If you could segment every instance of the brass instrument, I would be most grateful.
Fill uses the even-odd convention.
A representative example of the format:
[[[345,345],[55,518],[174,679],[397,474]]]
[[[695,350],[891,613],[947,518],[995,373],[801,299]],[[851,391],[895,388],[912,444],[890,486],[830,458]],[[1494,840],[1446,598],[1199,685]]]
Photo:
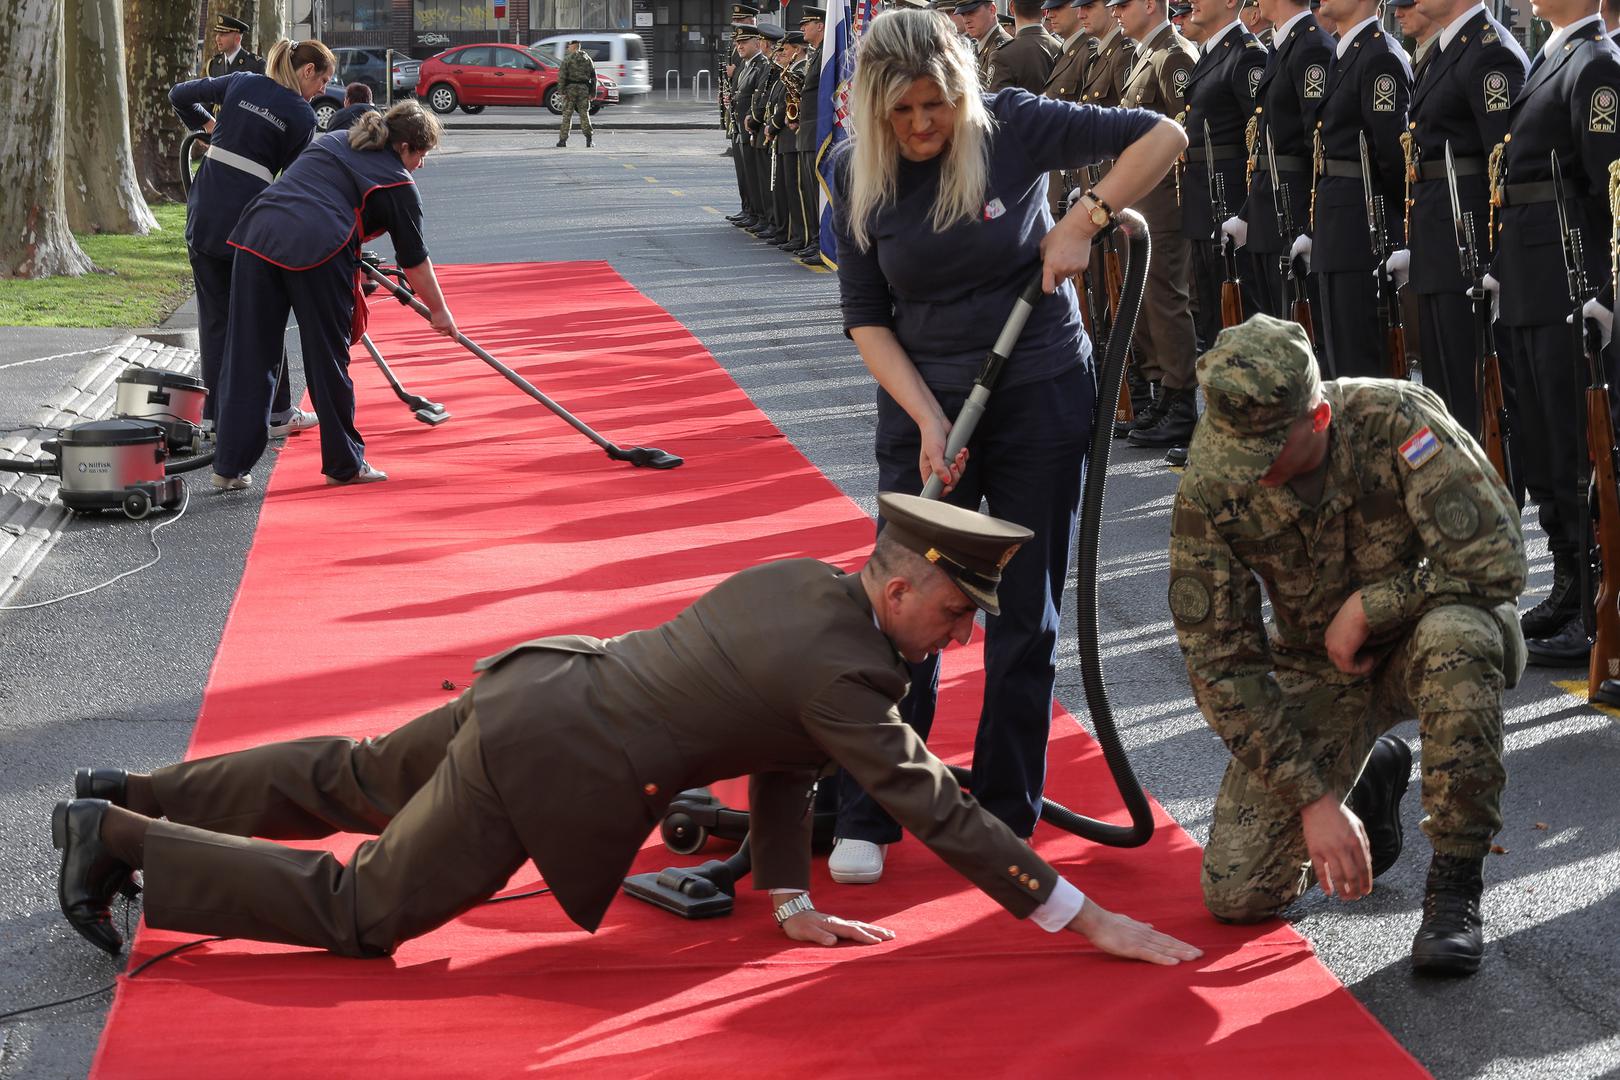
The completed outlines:
[[[805,72],[801,65],[802,61],[797,61],[785,70],[782,76],[785,88],[785,121],[791,127],[796,126],[799,118],[805,76]]]

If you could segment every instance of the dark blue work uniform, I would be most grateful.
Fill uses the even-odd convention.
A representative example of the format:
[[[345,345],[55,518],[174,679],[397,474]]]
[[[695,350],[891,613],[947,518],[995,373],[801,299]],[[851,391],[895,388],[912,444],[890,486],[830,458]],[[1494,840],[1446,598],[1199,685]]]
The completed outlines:
[[[1442,398],[1454,419],[1476,437],[1481,433],[1477,382],[1479,365],[1472,302],[1465,293],[1472,283],[1463,280],[1445,170],[1445,147],[1449,141],[1456,166],[1461,211],[1471,217],[1482,263],[1489,263],[1487,158],[1508,131],[1512,103],[1523,85],[1528,63],[1516,42],[1503,26],[1482,9],[1470,17],[1426,69],[1413,92],[1409,125],[1416,154],[1409,233],[1410,287],[1418,295],[1424,382]]]
[[[210,154],[201,165],[189,193],[186,237],[198,302],[200,347],[203,379],[210,391],[204,415],[214,417],[225,347],[234,251],[226,243],[244,208],[300,155],[315,129],[314,110],[301,96],[262,74],[239,72],[177,84],[170,92],[170,102],[181,119],[192,131],[201,131],[209,119],[217,122],[210,139]],[[284,376],[276,391],[274,411],[286,412],[292,405]]]
[[[1181,231],[1193,247],[1192,263],[1197,302],[1196,325],[1200,350],[1209,348],[1222,325],[1220,300],[1224,269],[1218,238],[1221,222],[1213,220],[1210,165],[1206,163],[1205,125],[1209,130],[1215,172],[1223,178],[1228,215],[1240,207],[1245,185],[1245,133],[1267,62],[1267,49],[1239,22],[1234,22],[1211,47],[1204,47],[1186,86],[1184,123],[1189,141],[1181,184]],[[1251,313],[1258,305],[1253,280],[1243,280],[1244,308]],[[1252,271],[1240,264],[1240,271],[1252,278]]]
[[[1383,200],[1386,251],[1405,249],[1405,163],[1401,137],[1407,129],[1412,80],[1405,53],[1375,21],[1355,31],[1341,60],[1336,53],[1330,64],[1327,87],[1317,115],[1317,137],[1321,156],[1315,185],[1312,227],[1311,271],[1318,284],[1324,369],[1332,377],[1386,377],[1390,371],[1387,344],[1378,320],[1377,259],[1371,241],[1359,147],[1365,134],[1375,198]]]
[[[1075,286],[1066,281],[1038,303],[1004,369],[969,446],[966,472],[946,501],[987,512],[1030,528],[1035,534],[1006,565],[998,592],[1002,614],[986,617],[984,698],[974,747],[971,789],[976,800],[1020,836],[1030,836],[1040,812],[1055,673],[1059,607],[1067,574],[1096,394],[1091,345],[1083,329]],[[874,212],[867,251],[854,243],[846,216],[835,215],[841,299],[845,332],[870,326],[891,330],[947,417],[956,417],[971,389],[974,376],[1020,291],[1041,264],[1040,240],[1053,226],[1047,199],[1047,174],[1114,158],[1159,122],[1156,113],[1076,105],[1009,89],[984,100],[996,124],[990,136],[984,207],[979,219],[936,231],[931,223],[944,158],[897,162],[895,200]],[[879,491],[919,493],[920,427],[889,394],[878,388],[875,446]],[[836,833],[839,838],[890,844],[900,838],[900,827],[846,775]],[[926,739],[934,719],[939,681],[938,654],[911,668],[911,689],[899,708],[902,718]],[[836,206],[848,206],[848,142],[835,156]]]
[[[324,134],[276,181],[249,205],[229,240],[236,257],[214,472],[230,478],[247,474],[266,447],[270,401],[289,310],[297,316],[306,381],[321,421],[322,472],[340,481],[354,477],[364,460],[364,443],[355,426],[353,387],[347,372],[350,346],[363,328],[363,300],[356,320],[358,258],[362,242],[388,231],[400,266],[409,269],[428,258],[421,236],[421,204],[409,172],[392,147],[360,152],[349,147],[347,131]]]
[[[1313,123],[1327,88],[1334,42],[1308,11],[1290,25],[1286,36],[1274,45],[1265,72],[1257,88],[1247,147],[1252,172],[1245,202],[1231,211],[1247,223],[1246,254],[1253,260],[1254,292],[1258,311],[1280,319],[1290,317],[1280,260],[1290,252],[1296,236],[1283,237],[1279,224],[1267,149],[1269,136],[1281,179],[1297,234],[1308,224]],[[1201,132],[1188,131],[1190,139],[1201,138]]]
[[[1514,105],[1502,161],[1500,209],[1492,274],[1499,282],[1502,359],[1513,367],[1512,429],[1515,434],[1515,463],[1539,514],[1555,563],[1575,564],[1580,552],[1577,476],[1586,447],[1578,442],[1584,382],[1567,317],[1575,309],[1568,290],[1553,192],[1551,156],[1558,154],[1571,226],[1582,234],[1588,283],[1597,288],[1608,282],[1612,222],[1608,200],[1609,164],[1620,158],[1620,49],[1606,37],[1601,19],[1595,15],[1574,30],[1550,59],[1538,56]]]

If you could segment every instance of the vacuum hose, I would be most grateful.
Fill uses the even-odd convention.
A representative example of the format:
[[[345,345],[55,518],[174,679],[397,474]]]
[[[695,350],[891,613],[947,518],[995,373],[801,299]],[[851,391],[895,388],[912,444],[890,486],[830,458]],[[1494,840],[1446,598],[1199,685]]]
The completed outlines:
[[[174,475],[198,470],[213,463],[215,456],[214,450],[188,459],[176,461],[169,461],[165,463],[165,475]]]
[[[50,458],[38,460],[8,459],[0,458],[0,472],[7,472],[48,475],[58,475],[58,464],[55,458]]]

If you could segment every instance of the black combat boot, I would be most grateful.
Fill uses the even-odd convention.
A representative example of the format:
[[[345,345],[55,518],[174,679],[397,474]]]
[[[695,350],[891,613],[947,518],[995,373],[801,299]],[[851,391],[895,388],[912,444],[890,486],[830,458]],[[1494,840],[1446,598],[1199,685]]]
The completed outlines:
[[[1587,668],[1590,658],[1591,640],[1588,635],[1582,615],[1578,611],[1555,631],[1547,636],[1526,641],[1527,662],[1537,666],[1557,668]]]
[[[1134,364],[1128,364],[1125,373],[1125,381],[1132,409],[1133,418],[1130,422],[1114,421],[1113,438],[1125,438],[1133,430],[1146,414],[1153,410],[1163,397],[1162,392],[1157,393],[1157,384],[1151,382],[1142,377]],[[1156,414],[1150,422],[1157,422]]]
[[[1427,878],[1422,922],[1413,943],[1412,958],[1414,972],[1421,975],[1469,975],[1478,970],[1483,957],[1483,941],[1480,903],[1483,891],[1483,858],[1470,859],[1435,853]]]
[[[1547,596],[1521,616],[1521,627],[1524,637],[1529,640],[1551,636],[1561,629],[1569,620],[1580,613],[1579,591],[1576,587],[1579,576],[1578,560],[1573,556],[1554,553],[1553,581]]]
[[[587,149],[592,147],[592,132],[586,132],[585,137],[585,142]]]
[[[1191,388],[1163,390],[1161,399],[1164,403],[1162,413],[1154,425],[1144,429],[1139,428],[1131,431],[1128,438],[1131,445],[1141,447],[1168,447],[1188,444],[1197,420],[1196,403],[1196,391]]]
[[[1347,800],[1347,806],[1362,822],[1369,841],[1373,878],[1379,877],[1395,863],[1403,847],[1403,835],[1400,804],[1409,786],[1412,758],[1411,751],[1404,741],[1392,735],[1383,735],[1376,740],[1363,770]]]
[[[556,147],[566,147],[566,140],[559,138],[556,144],[555,143]]]

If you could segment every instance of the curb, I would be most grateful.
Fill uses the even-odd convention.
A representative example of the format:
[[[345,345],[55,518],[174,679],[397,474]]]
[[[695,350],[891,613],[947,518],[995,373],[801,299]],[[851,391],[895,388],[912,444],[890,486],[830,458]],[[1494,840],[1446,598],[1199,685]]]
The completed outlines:
[[[0,439],[0,457],[39,459],[41,442],[63,427],[103,418],[111,412],[116,396],[116,379],[126,367],[137,366],[192,373],[200,366],[200,355],[194,350],[161,343],[131,334],[114,342],[83,367],[59,393],[41,405],[26,427]],[[4,601],[20,585],[45,556],[73,514],[55,499],[60,480],[46,475],[5,473],[0,481],[0,601]]]

